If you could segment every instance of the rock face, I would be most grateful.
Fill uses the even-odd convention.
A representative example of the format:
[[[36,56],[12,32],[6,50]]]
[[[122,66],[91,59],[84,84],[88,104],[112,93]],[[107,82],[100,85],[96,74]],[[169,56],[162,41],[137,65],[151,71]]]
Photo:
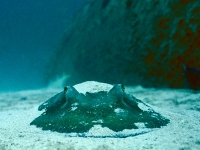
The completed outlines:
[[[134,85],[139,84],[144,86],[181,88],[185,87],[183,76],[181,74],[183,71],[183,64],[200,69],[200,65],[199,61],[200,55],[200,5],[199,0],[156,0],[152,1],[148,0],[122,0],[118,1],[114,0],[90,0],[78,14],[74,18],[69,27],[64,34],[60,47],[50,60],[47,66],[46,77],[47,81],[62,73],[70,74],[71,78],[66,82],[74,84],[87,80],[94,80],[111,83],[121,83]]]
[[[59,93],[42,104],[38,108],[39,111],[45,109],[45,112],[31,122],[31,125],[36,125],[44,130],[48,130],[55,131],[63,133],[67,133],[72,137],[71,133],[75,133],[75,136],[92,137],[122,137],[133,136],[145,133],[145,129],[148,129],[159,128],[168,124],[169,120],[165,118],[155,111],[149,106],[140,100],[137,99],[131,95],[126,93],[123,85],[117,84],[108,91],[104,91],[106,90],[91,93],[87,92],[84,94],[77,91],[74,87],[70,86],[65,87],[64,91]],[[98,128],[105,129],[113,133],[106,135],[102,133]],[[124,129],[138,131],[132,135],[132,132],[124,133],[123,132]],[[88,133],[93,131],[91,130],[97,130],[94,132],[99,132],[98,136]],[[97,87],[100,84],[96,82]],[[89,87],[91,82],[88,82]],[[97,128],[95,127],[100,126]],[[139,129],[142,128],[143,130]]]

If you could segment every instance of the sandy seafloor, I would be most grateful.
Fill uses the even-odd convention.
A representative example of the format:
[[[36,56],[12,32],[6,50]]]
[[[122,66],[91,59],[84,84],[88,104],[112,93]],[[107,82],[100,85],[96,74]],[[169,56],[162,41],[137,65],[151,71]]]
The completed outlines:
[[[168,125],[150,132],[132,137],[122,138],[94,138],[72,137],[67,137],[66,134],[48,131],[44,131],[28,124],[42,113],[36,110],[40,104],[51,97],[55,94],[61,91],[61,89],[50,89],[52,88],[45,89],[31,90],[16,92],[12,92],[0,93],[0,150],[18,150],[16,149],[25,150],[67,150],[80,150],[78,149],[87,150],[135,150],[139,149],[186,150],[193,149],[200,150],[200,93],[188,90],[166,89],[157,89],[151,88],[147,89],[137,86],[139,87],[126,87],[126,92],[133,94],[137,98],[149,104],[154,110],[171,120]],[[89,82],[76,86],[81,91],[101,90],[107,86],[103,84],[99,85],[94,82]]]

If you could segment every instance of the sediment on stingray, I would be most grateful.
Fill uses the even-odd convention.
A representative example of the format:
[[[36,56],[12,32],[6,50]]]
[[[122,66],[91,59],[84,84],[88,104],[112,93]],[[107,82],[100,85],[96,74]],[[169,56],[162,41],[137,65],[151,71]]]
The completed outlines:
[[[58,132],[63,133],[77,133],[77,136],[87,136],[87,132],[95,126],[99,125],[104,128],[104,127],[108,128],[113,131],[116,132],[115,136],[121,134],[117,134],[126,129],[131,130],[142,128],[145,129],[150,129],[159,128],[168,124],[170,121],[164,117],[160,114],[156,112],[149,106],[145,103],[131,95],[125,92],[124,85],[118,84],[113,86],[113,88],[108,91],[101,91],[93,93],[86,92],[85,94],[79,92],[72,86],[66,86],[63,91],[54,96],[39,106],[38,111],[45,110],[42,114],[31,122],[30,125],[34,125],[44,130],[49,130]],[[142,130],[141,133],[145,133]]]

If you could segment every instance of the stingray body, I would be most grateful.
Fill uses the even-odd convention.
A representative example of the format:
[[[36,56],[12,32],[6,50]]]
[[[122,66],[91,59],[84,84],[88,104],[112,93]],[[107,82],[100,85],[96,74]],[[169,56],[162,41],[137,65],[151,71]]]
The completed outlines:
[[[143,124],[144,128],[159,128],[169,123],[169,120],[157,113],[145,103],[129,94],[126,93],[123,85],[118,84],[108,91],[100,91],[95,93],[91,93],[87,92],[84,94],[78,92],[74,87],[70,86],[65,87],[65,89],[39,106],[38,111],[45,110],[40,116],[32,121],[31,124],[41,128],[44,130],[48,130],[55,131],[63,133],[78,133],[79,136],[83,136],[92,128],[96,125],[100,125],[102,127],[106,127],[115,132],[120,132],[126,129],[138,129],[137,123]]]

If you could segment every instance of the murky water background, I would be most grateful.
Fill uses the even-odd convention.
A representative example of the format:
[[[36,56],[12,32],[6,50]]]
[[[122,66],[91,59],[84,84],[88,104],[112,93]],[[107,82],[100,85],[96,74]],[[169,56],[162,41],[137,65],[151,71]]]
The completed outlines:
[[[71,18],[82,6],[87,0],[61,0],[57,1],[53,0],[46,0],[42,1],[38,0],[25,0],[27,1],[19,0],[18,1],[12,0],[1,0],[0,5],[0,11],[1,9],[0,18],[0,75],[0,91],[18,90],[27,89],[38,88],[44,86],[43,78],[44,74],[45,65],[49,57],[56,49],[59,43],[65,29],[69,22]]]

